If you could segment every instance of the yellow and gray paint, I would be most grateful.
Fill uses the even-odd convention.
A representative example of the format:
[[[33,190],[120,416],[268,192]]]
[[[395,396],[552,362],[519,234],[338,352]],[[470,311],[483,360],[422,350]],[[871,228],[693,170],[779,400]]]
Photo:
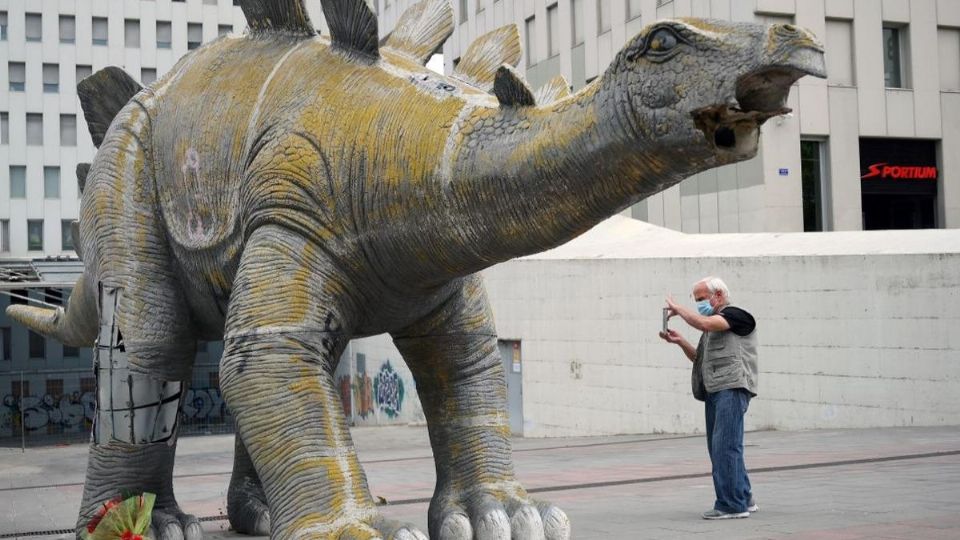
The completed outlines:
[[[783,109],[791,83],[806,74],[823,76],[823,47],[801,28],[687,19],[655,23],[627,42],[604,75],[575,95],[559,80],[535,93],[513,68],[520,57],[519,33],[512,25],[478,38],[449,78],[433,74],[423,64],[453,31],[452,9],[445,0],[424,0],[408,9],[391,35],[378,42],[376,16],[364,0],[323,0],[330,36],[317,36],[300,0],[241,0],[250,28],[243,36],[225,36],[185,56],[169,73],[143,90],[116,68],[102,71],[79,85],[86,116],[100,150],[85,177],[78,246],[86,268],[65,312],[12,305],[9,315],[38,331],[76,345],[91,345],[106,311],[97,309],[97,290],[118,298],[109,322],[121,331],[129,373],[145,377],[150,388],[188,380],[197,339],[225,339],[221,378],[224,398],[236,417],[238,440],[227,510],[235,530],[281,538],[426,538],[411,526],[384,520],[377,511],[352,444],[332,372],[349,338],[389,332],[414,376],[436,456],[437,486],[429,511],[429,533],[433,538],[569,538],[571,524],[561,509],[529,497],[513,473],[504,381],[493,320],[479,271],[504,260],[552,248],[582,233],[600,220],[701,170],[754,157],[761,123]],[[81,526],[104,500],[126,490],[158,493],[153,526],[161,539],[199,538],[199,525],[177,505],[170,483],[176,440],[141,440],[94,440],[79,522]]]

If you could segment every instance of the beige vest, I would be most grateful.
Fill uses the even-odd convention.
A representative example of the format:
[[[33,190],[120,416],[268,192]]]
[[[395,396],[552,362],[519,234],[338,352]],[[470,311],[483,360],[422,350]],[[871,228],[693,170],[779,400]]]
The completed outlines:
[[[714,393],[726,389],[743,388],[750,392],[753,396],[757,396],[757,378],[758,374],[757,359],[757,334],[755,330],[746,336],[739,336],[730,330],[717,332],[704,332],[700,338],[692,371],[692,383],[694,398],[704,402],[707,393]]]

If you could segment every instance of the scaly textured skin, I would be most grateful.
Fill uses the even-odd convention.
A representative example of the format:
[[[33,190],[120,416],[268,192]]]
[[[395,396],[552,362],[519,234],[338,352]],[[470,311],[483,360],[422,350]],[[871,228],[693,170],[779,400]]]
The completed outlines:
[[[792,27],[691,20],[657,22],[626,44],[604,75],[579,93],[542,107],[507,105],[463,82],[433,74],[407,56],[382,48],[377,59],[333,48],[324,36],[305,39],[262,34],[222,38],[189,54],[167,76],[132,99],[114,121],[91,168],[82,202],[81,241],[87,268],[82,282],[124,289],[118,316],[132,368],[169,381],[188,378],[196,339],[225,339],[220,385],[238,428],[237,456],[229,493],[230,521],[240,532],[263,532],[269,521],[272,538],[423,538],[414,528],[382,520],[374,506],[330,376],[346,343],[353,337],[389,332],[413,373],[427,419],[437,469],[437,487],[428,512],[432,538],[569,538],[570,524],[562,510],[530,498],[514,477],[504,383],[493,321],[478,271],[502,261],[554,247],[582,233],[606,217],[697,172],[755,156],[759,124],[781,110],[791,83],[804,74],[823,76],[823,50],[809,33]],[[163,515],[181,515],[169,487],[173,446],[142,451],[171,456],[154,468],[142,469],[146,461],[120,450],[94,446],[80,521],[114,490],[158,488],[167,500]],[[78,313],[89,313],[90,295],[82,295],[54,322],[49,313],[18,311],[10,315],[53,336],[74,335]],[[736,97],[742,110],[727,107]]]

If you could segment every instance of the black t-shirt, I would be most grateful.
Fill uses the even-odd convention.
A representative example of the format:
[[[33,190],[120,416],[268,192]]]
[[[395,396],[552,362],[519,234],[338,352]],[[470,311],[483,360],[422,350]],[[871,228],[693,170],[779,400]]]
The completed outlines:
[[[730,326],[730,330],[740,337],[745,336],[753,332],[756,326],[756,322],[753,316],[745,310],[731,306],[727,306],[718,313],[727,321]]]

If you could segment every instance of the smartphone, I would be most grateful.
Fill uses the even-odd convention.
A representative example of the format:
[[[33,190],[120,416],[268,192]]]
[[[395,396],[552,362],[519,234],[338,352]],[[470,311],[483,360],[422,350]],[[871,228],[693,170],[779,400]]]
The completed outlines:
[[[662,311],[662,324],[663,332],[666,333],[668,332],[668,324],[670,308],[665,307]]]

